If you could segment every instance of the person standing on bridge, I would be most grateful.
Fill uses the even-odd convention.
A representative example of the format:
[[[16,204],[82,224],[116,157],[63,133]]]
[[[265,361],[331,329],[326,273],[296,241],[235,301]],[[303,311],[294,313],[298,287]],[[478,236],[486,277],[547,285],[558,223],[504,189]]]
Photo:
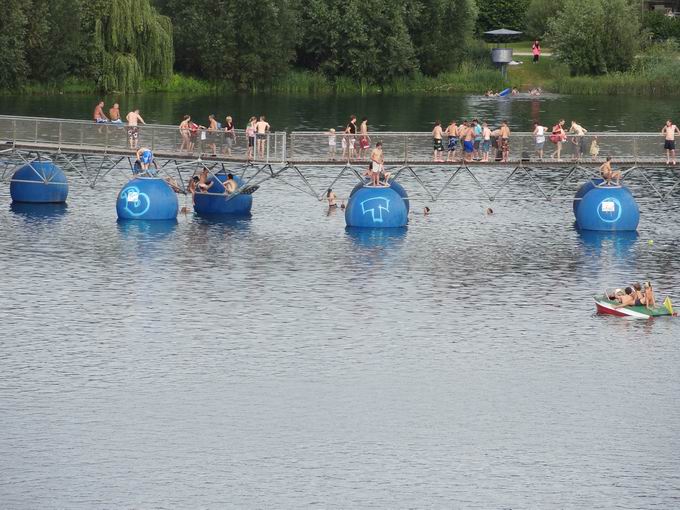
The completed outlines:
[[[502,162],[508,162],[510,149],[509,144],[509,140],[511,132],[508,124],[507,120],[503,120],[501,124],[500,131],[500,139],[502,158]]]
[[[260,159],[264,159],[265,155],[265,148],[267,139],[267,135],[270,131],[271,127],[270,125],[266,120],[265,116],[260,116],[259,121],[255,125],[257,141],[257,149]]]
[[[138,123],[145,124],[145,123],[139,112],[139,109],[135,109],[127,114],[126,119],[128,123],[128,127],[127,131],[129,146],[130,149],[137,149],[138,145],[139,132],[138,127]]]
[[[207,131],[207,135],[209,139],[209,143],[212,150],[211,154],[212,158],[217,156],[216,145],[216,138],[218,135],[218,124],[215,118],[215,114],[209,114],[209,125]]]
[[[96,104],[93,114],[93,118],[96,123],[107,123],[109,120],[104,113],[104,101],[102,100]]]
[[[357,132],[356,119],[356,115],[351,115],[350,120],[345,129],[344,133],[347,141],[348,155],[348,161],[355,158],[356,137],[355,136]]]
[[[442,139],[443,135],[443,131],[441,127],[441,121],[437,120],[434,127],[432,132],[433,142],[433,162],[443,162],[442,156],[443,146]]]
[[[223,148],[223,153],[229,157],[231,157],[232,153],[232,149],[235,144],[236,140],[236,136],[235,127],[233,120],[231,116],[227,116],[225,120],[224,130],[225,134],[225,145]]]
[[[572,120],[569,132],[576,135],[572,138],[572,142],[574,145],[574,160],[580,160],[582,156],[586,151],[586,141],[585,136],[588,131],[584,128]]]
[[[109,110],[109,118],[111,123],[119,124],[123,124],[120,114],[119,104],[118,103],[114,103],[112,107]]]
[[[564,128],[565,120],[561,119],[552,129],[552,133],[550,137],[551,142],[556,143],[556,149],[551,156],[552,160],[556,158],[559,163],[561,160],[561,154],[562,144],[567,138]]]
[[[544,145],[546,137],[545,135],[548,128],[544,126],[542,126],[536,122],[534,122],[534,127],[533,134],[535,142],[535,147],[536,153],[540,161],[544,160],[543,159],[544,153]]]
[[[672,157],[672,164],[676,166],[676,160],[675,137],[676,133],[680,135],[680,131],[676,125],[669,119],[666,123],[661,132],[661,134],[665,137],[664,148],[666,151],[667,160],[666,164],[669,165],[671,162],[671,155]]]
[[[451,121],[446,130],[445,133],[448,137],[447,152],[447,162],[452,162],[455,158],[455,152],[457,148],[458,142],[458,127],[455,120],[451,120]]]

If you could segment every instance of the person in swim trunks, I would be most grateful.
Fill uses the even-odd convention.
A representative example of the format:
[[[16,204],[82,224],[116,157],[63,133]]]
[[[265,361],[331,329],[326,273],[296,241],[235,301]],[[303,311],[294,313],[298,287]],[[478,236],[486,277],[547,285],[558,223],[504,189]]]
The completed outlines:
[[[677,126],[673,124],[669,118],[666,123],[662,130],[661,134],[665,137],[664,148],[666,152],[667,160],[666,164],[669,165],[671,162],[671,155],[672,157],[672,164],[676,165],[675,135],[680,133],[680,131]]]
[[[490,153],[491,149],[491,131],[488,126],[488,125],[485,121],[482,125],[482,162],[489,162]]]
[[[465,156],[465,161],[470,163],[473,159],[474,149],[474,130],[468,121],[464,123],[464,127],[465,126],[463,138],[463,145]]]
[[[143,147],[137,150],[137,159],[140,163],[141,169],[141,173],[149,173],[149,166],[154,163],[154,159],[153,154],[151,150]]]
[[[233,174],[229,173],[226,180],[224,184],[225,192],[225,194],[231,194],[235,192],[237,188],[237,184],[234,178]]]
[[[613,171],[611,165],[612,156],[607,156],[605,163],[600,166],[600,172],[602,177],[605,181],[607,185],[610,185],[612,180],[615,180],[615,185],[618,186],[622,175],[620,171]]]
[[[446,129],[445,133],[448,137],[447,152],[447,162],[454,160],[455,151],[456,151],[458,143],[458,128],[456,124],[455,120],[452,120]]]
[[[207,192],[211,188],[214,183],[212,178],[207,168],[204,168],[199,176],[197,187],[200,192]]]
[[[509,155],[509,144],[510,130],[507,121],[503,119],[500,130],[501,148],[502,158],[502,162],[507,162]]]
[[[441,121],[437,120],[435,124],[434,128],[432,132],[433,140],[433,162],[443,162],[441,156],[443,149],[442,139],[443,135],[443,131],[441,127]]]
[[[145,124],[145,123],[139,112],[139,109],[135,109],[127,114],[126,118],[128,125],[127,133],[130,149],[137,149],[138,145],[138,123]]]

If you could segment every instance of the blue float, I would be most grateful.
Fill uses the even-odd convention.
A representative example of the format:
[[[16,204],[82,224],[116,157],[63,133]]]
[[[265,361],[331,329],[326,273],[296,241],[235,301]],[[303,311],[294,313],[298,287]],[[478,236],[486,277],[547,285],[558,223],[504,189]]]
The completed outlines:
[[[251,194],[240,193],[233,195],[229,195],[225,194],[225,188],[223,184],[228,177],[221,173],[211,177],[212,185],[207,192],[196,192],[194,196],[194,211],[201,216],[217,216],[221,215],[238,216],[249,216],[251,213],[253,198]],[[238,188],[242,187],[243,181],[240,177],[234,176],[233,178]]]
[[[176,194],[164,179],[153,177],[137,177],[128,182],[119,193],[116,206],[118,218],[122,220],[148,220],[155,221],[176,219],[178,212],[178,202]]]
[[[390,187],[374,187],[361,184],[351,192],[345,212],[346,225],[350,227],[373,228],[386,228],[405,227],[408,222],[408,203],[406,191],[401,187],[393,182]]]
[[[19,168],[13,175],[10,182],[10,194],[13,202],[32,203],[65,203],[68,195],[68,183],[64,172],[56,165],[50,161],[43,161],[35,160],[30,163]]]
[[[604,179],[599,178],[593,179],[586,182],[581,186],[578,189],[575,195],[573,203],[573,212],[575,216],[576,216],[581,200],[588,192],[604,183]]]
[[[582,197],[579,204],[575,209],[576,222],[579,229],[594,231],[635,231],[639,223],[640,215],[638,206],[631,192],[624,186],[601,186],[590,189]]]

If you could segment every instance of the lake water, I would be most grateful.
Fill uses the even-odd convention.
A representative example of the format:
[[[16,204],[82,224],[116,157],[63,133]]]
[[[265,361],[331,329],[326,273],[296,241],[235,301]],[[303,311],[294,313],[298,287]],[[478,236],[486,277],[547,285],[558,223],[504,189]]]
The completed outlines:
[[[643,204],[639,235],[582,235],[574,229],[570,203],[494,203],[494,216],[485,216],[486,202],[438,203],[429,217],[421,214],[423,203],[414,203],[409,228],[395,231],[347,231],[341,212],[328,214],[324,205],[273,180],[256,192],[252,219],[217,222],[183,214],[172,224],[116,223],[115,200],[123,176],[112,173],[94,190],[72,174],[68,208],[11,208],[8,185],[0,186],[0,470],[0,508],[480,508],[677,508],[680,504],[680,347],[677,322],[671,319],[635,322],[595,315],[592,294],[636,280],[653,280],[659,297],[680,296],[679,202]],[[389,107],[385,99],[358,99],[350,106],[370,105],[387,129],[422,129],[442,103],[475,105],[479,98],[403,98],[401,107]],[[289,99],[278,121],[287,128],[317,128],[353,111],[347,104],[330,112],[326,98],[315,112],[313,100]],[[643,117],[637,100],[611,100],[634,106],[616,113],[606,104],[591,115],[622,130],[651,129],[669,106],[660,101]],[[59,116],[74,110],[75,98],[65,96],[63,105],[51,99],[22,113]],[[154,109],[144,103],[150,118],[168,122],[181,111],[179,105]],[[553,117],[569,110],[564,97],[538,105]],[[20,103],[1,98],[0,113],[19,113]],[[244,97],[239,117],[254,108]]]

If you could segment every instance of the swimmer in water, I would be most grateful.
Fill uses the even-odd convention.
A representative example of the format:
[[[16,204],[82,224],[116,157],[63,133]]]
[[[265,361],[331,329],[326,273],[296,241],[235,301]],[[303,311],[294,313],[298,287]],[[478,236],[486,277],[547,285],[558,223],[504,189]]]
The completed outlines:
[[[328,202],[328,207],[331,208],[336,208],[337,206],[336,199],[337,199],[336,195],[331,188],[329,188],[326,194],[326,198]]]
[[[427,206],[425,206],[424,209],[423,214],[426,216],[430,214],[430,208]]]
[[[494,213],[493,209],[491,208],[487,208],[485,212],[486,215],[489,216],[493,215]]]

